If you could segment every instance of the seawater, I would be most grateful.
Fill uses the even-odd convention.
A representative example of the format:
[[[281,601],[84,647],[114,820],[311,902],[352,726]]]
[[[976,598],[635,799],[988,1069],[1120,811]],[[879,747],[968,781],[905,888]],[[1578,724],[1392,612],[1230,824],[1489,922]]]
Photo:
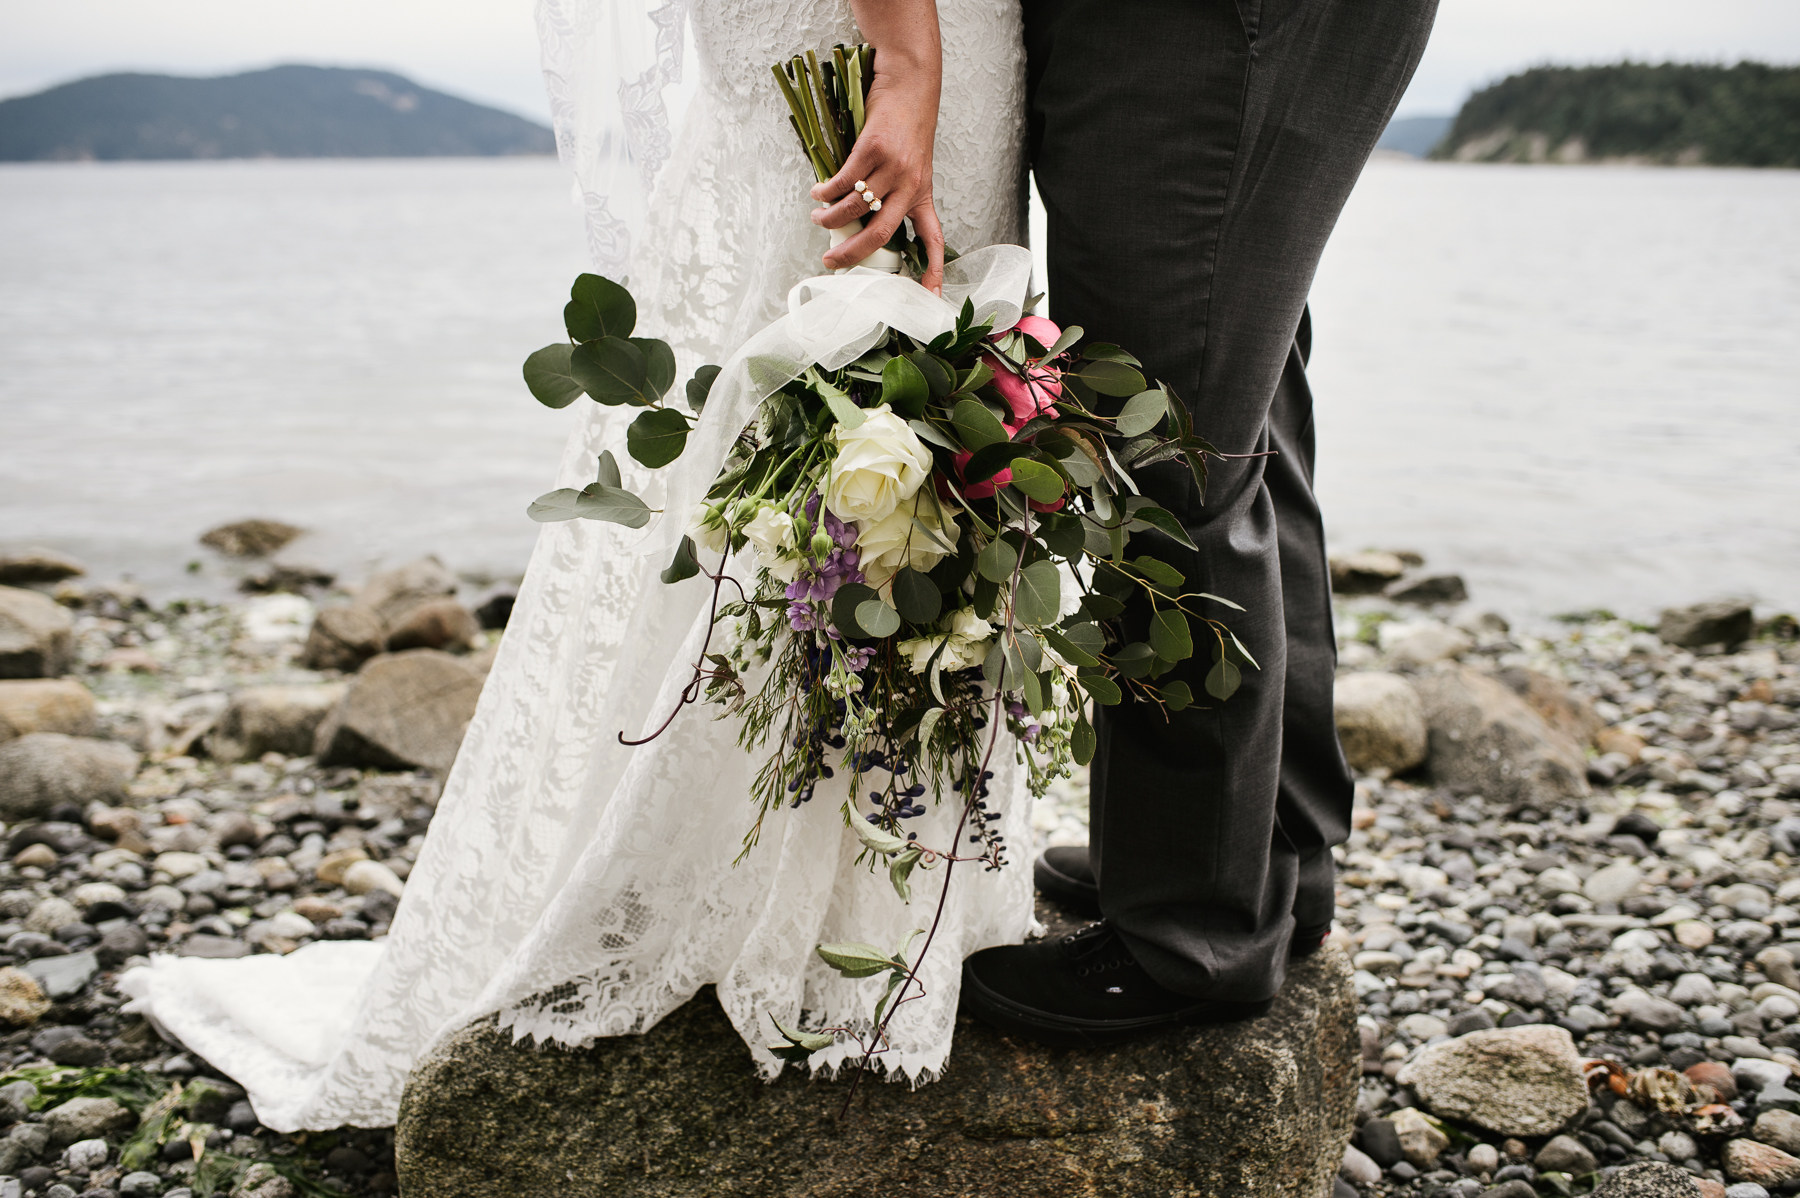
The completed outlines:
[[[522,571],[536,531],[522,507],[548,485],[572,416],[533,404],[518,378],[523,356],[558,336],[560,306],[586,255],[566,172],[548,159],[26,165],[0,169],[0,548],[46,543],[86,559],[102,577],[128,571],[157,593],[226,589],[232,573],[194,542],[212,524],[256,514],[312,529],[287,555],[358,577],[369,568],[431,551],[466,573],[504,578]],[[1800,172],[1465,166],[1376,160],[1366,172],[1323,262],[1313,294],[1320,491],[1334,548],[1410,547],[1467,576],[1478,602],[1524,617],[1599,605],[1642,617],[1664,604],[1737,593],[1783,608],[1800,605],[1800,425],[1794,367],[1800,322]]]

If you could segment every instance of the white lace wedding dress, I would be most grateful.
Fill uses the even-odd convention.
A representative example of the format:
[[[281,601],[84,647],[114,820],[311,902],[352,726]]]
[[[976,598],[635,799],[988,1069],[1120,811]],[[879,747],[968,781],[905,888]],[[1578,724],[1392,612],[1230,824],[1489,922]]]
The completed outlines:
[[[263,1123],[280,1130],[392,1123],[410,1066],[438,1038],[490,1013],[517,1036],[566,1045],[645,1030],[710,983],[764,1074],[775,1075],[770,1014],[811,1027],[867,1021],[883,983],[841,980],[812,954],[817,942],[857,938],[891,946],[929,921],[944,871],[916,875],[912,906],[902,906],[882,874],[852,867],[857,848],[825,786],[807,806],[777,812],[747,860],[731,865],[752,815],[747,792],[754,765],[712,707],[688,708],[659,740],[632,749],[617,740],[655,727],[675,703],[706,627],[704,578],[666,587],[656,577],[663,562],[632,550],[635,532],[576,520],[544,528],[489,680],[389,935],[381,943],[316,943],[287,956],[221,961],[161,957],[123,983],[166,1029],[245,1086]],[[846,0],[675,0],[633,13],[633,0],[542,0],[539,19],[560,145],[582,188],[598,270],[627,275],[640,304],[639,332],[671,341],[683,370],[718,361],[783,311],[789,288],[819,271],[826,235],[807,220],[809,177],[768,69],[777,59],[857,39]],[[1017,0],[939,0],[946,65],[936,158],[936,199],[949,242],[961,249],[1023,240],[1023,70]],[[1020,940],[1031,923],[1029,806],[1008,744],[993,756],[1002,828],[1019,859],[997,873],[961,867],[923,974],[928,997],[900,1009],[884,1067],[916,1082],[942,1069],[950,1049],[962,957],[984,946]],[[597,452],[610,447],[651,507],[660,506],[662,479],[631,468],[622,437],[630,410],[583,404],[559,473],[559,486],[591,482]],[[699,90],[673,139],[660,96],[679,75],[683,20],[692,22]],[[959,812],[950,802],[913,822],[923,842],[948,847]],[[814,1058],[833,1066],[850,1054],[846,1047]]]

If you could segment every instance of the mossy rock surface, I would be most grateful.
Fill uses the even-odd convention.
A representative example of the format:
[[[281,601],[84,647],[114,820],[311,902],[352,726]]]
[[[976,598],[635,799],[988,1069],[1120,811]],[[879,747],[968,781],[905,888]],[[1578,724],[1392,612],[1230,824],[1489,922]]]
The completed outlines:
[[[813,1081],[791,1070],[773,1085],[761,1082],[709,987],[645,1035],[603,1039],[576,1051],[516,1046],[488,1020],[464,1028],[420,1062],[406,1088],[395,1132],[398,1172],[407,1198],[616,1196],[634,1198],[897,1196],[1039,1198],[1085,1195],[1320,1197],[1329,1193],[1353,1125],[1360,1057],[1349,965],[1341,950],[1329,948],[1292,968],[1282,995],[1268,1015],[1246,1024],[1178,1031],[1105,1050],[1050,1049],[1014,1040],[964,1018],[945,1077],[914,1092],[901,1085],[864,1084],[848,1117],[836,1119],[848,1081]]]

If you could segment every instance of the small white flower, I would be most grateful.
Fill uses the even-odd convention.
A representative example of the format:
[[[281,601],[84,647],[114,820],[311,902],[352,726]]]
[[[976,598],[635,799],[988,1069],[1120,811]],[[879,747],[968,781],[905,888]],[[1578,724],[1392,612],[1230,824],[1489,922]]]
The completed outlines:
[[[722,509],[717,505],[702,503],[696,505],[691,515],[687,535],[692,537],[698,547],[717,553],[723,553],[729,545],[729,531],[725,523]]]
[[[1057,566],[1060,584],[1059,605],[1059,619],[1064,619],[1079,612],[1083,593],[1081,584],[1074,570],[1066,563],[1058,561]]]
[[[794,544],[793,520],[790,514],[772,505],[761,508],[742,528],[742,532],[763,558],[774,559],[784,550],[792,548]]]
[[[994,630],[991,624],[977,615],[972,608],[959,608],[950,615],[950,630],[952,634],[963,638],[972,643],[981,643],[993,635]]]

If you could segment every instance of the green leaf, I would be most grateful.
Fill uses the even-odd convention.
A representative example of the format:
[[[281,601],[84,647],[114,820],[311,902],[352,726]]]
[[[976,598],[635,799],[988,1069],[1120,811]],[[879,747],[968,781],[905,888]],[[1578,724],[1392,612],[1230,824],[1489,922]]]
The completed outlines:
[[[1018,562],[1019,554],[1017,549],[1003,539],[997,538],[988,543],[976,557],[976,569],[982,577],[993,583],[1003,583],[1010,579],[1012,573]]]
[[[1083,611],[1093,620],[1101,621],[1117,617],[1124,609],[1124,604],[1119,600],[1110,596],[1094,593],[1084,595],[1082,602]]]
[[[1180,711],[1191,705],[1193,701],[1191,690],[1186,682],[1177,680],[1159,686],[1160,696],[1171,710]]]
[[[870,945],[857,942],[818,945],[815,950],[817,955],[847,980],[870,977],[887,971],[892,964],[881,950]]]
[[[1141,556],[1131,560],[1130,565],[1138,572],[1161,586],[1173,588],[1181,585],[1185,578],[1179,571],[1157,559],[1146,556]]]
[[[1097,361],[1121,362],[1130,366],[1141,367],[1141,362],[1133,355],[1112,343],[1096,343],[1087,347],[1082,353],[1085,358]]]
[[[1015,620],[1027,625],[1052,625],[1059,619],[1060,597],[1060,577],[1056,564],[1047,560],[1040,560],[1025,567],[1020,573],[1013,595]]]
[[[1091,763],[1097,750],[1097,734],[1084,713],[1079,713],[1074,727],[1071,733],[1071,750],[1074,761],[1079,765],[1085,766]]]
[[[1193,655],[1193,642],[1187,616],[1178,609],[1164,609],[1155,612],[1152,617],[1149,632],[1149,640],[1158,657],[1171,662],[1181,661]]]
[[[616,523],[633,528],[640,528],[649,522],[651,511],[638,496],[621,488],[595,483],[583,488],[576,503],[576,514],[582,518]]]
[[[1044,656],[1042,643],[1031,631],[1023,629],[1015,629],[1013,633],[1014,641],[1013,646],[1016,663],[1028,672],[1035,673],[1041,671],[1044,665]]]
[[[1031,498],[1041,503],[1052,503],[1063,497],[1065,486],[1062,476],[1053,468],[1040,462],[1028,459],[1021,459],[1014,462],[1012,468],[1012,484]]]
[[[600,452],[597,464],[597,477],[596,481],[603,485],[617,488],[622,486],[622,478],[616,459],[610,450]]]
[[[921,719],[915,730],[915,734],[922,749],[929,750],[931,736],[944,713],[944,707],[931,707]],[[933,689],[942,703],[942,697],[938,685],[938,671],[934,665],[932,672]]]
[[[1003,638],[996,638],[983,662],[982,668],[985,681],[997,690],[1009,688],[1015,681],[1010,676],[1014,671],[1007,669],[1007,647]]]
[[[648,387],[647,366],[642,351],[630,341],[616,337],[605,337],[576,347],[571,355],[571,373],[589,396],[599,403],[610,405],[645,402],[645,393]]]
[[[880,854],[889,855],[899,852],[908,847],[909,842],[883,830],[846,805],[851,828],[864,846]]]
[[[1140,392],[1130,398],[1114,421],[1116,431],[1120,436],[1134,437],[1151,431],[1167,414],[1167,399],[1163,391],[1154,389]]]
[[[1047,707],[1043,684],[1038,674],[1034,672],[1028,672],[1023,675],[1021,690],[1028,711],[1033,715],[1040,715]]]
[[[1111,655],[1111,661],[1114,667],[1121,676],[1127,678],[1137,678],[1148,674],[1155,663],[1156,655],[1150,645],[1142,642],[1133,642],[1122,647]]]
[[[721,367],[711,364],[700,366],[686,385],[686,395],[690,409],[697,413],[702,411],[711,389],[721,371]]]
[[[909,359],[919,372],[929,389],[930,396],[935,399],[943,399],[951,393],[954,387],[953,374],[939,358],[922,350],[909,355]]]
[[[1009,441],[1010,437],[999,419],[982,404],[974,399],[965,399],[958,402],[952,412],[952,421],[965,448],[975,452],[989,445]]]
[[[1086,537],[1083,525],[1078,521],[1070,525],[1041,529],[1040,536],[1047,549],[1055,556],[1072,561],[1077,560],[1085,549]]]
[[[923,420],[916,419],[908,422],[913,431],[924,441],[954,452],[960,451],[960,446],[933,424]]]
[[[1056,357],[1074,346],[1085,334],[1085,330],[1080,326],[1072,326],[1064,329],[1054,345],[1048,348],[1048,357]]]
[[[879,599],[864,600],[855,607],[856,622],[870,637],[878,639],[890,636],[897,632],[901,625],[901,617],[895,609]]]
[[[771,1014],[771,1021],[778,1032],[788,1044],[805,1049],[808,1053],[832,1046],[835,1042],[835,1038],[827,1034],[804,1032],[788,1027]]]
[[[621,285],[598,275],[585,273],[578,276],[571,290],[571,301],[565,308],[565,324],[572,340],[583,343],[606,337],[625,338],[630,336],[635,326],[636,312],[635,302],[629,292]]]
[[[1084,620],[1065,625],[1062,631],[1066,638],[1084,652],[1097,656],[1104,651],[1105,635],[1096,623]]]
[[[849,395],[821,376],[816,369],[809,368],[806,374],[807,381],[815,392],[822,398],[837,420],[846,429],[858,428],[866,418],[865,413],[857,406]]]
[[[1229,699],[1241,685],[1241,673],[1236,665],[1221,655],[1205,678],[1205,688],[1210,695],[1222,701]]]
[[[1073,642],[1059,630],[1046,626],[1040,630],[1044,638],[1057,653],[1067,661],[1079,666],[1097,666],[1101,663],[1097,658]]]
[[[1001,470],[1009,467],[1018,459],[1031,457],[1036,451],[1030,444],[1019,442],[998,442],[986,446],[974,452],[962,468],[961,475],[966,484],[977,484],[989,479]]]
[[[1081,675],[1079,679],[1080,685],[1095,702],[1107,706],[1119,704],[1122,700],[1122,692],[1118,685],[1109,678],[1096,674],[1094,675]]]
[[[1101,395],[1120,397],[1134,396],[1146,389],[1143,375],[1136,369],[1121,362],[1104,360],[1091,360],[1083,363],[1076,376],[1094,391]]]
[[[646,381],[655,398],[660,399],[673,385],[676,374],[676,363],[671,347],[665,342],[657,339],[632,337],[628,340],[641,351],[646,362]]]
[[[1232,645],[1252,667],[1260,669],[1260,665],[1256,661],[1234,632],[1228,629],[1226,630]]]
[[[909,567],[903,567],[894,577],[892,591],[894,602],[901,617],[914,624],[925,625],[936,619],[942,610],[942,596],[937,587],[927,576]]]
[[[673,584],[698,574],[700,569],[696,554],[696,546],[691,537],[684,535],[669,566],[660,573],[662,583]]]
[[[1214,594],[1201,592],[1197,597],[1207,599],[1221,604],[1239,612],[1247,610],[1240,605],[1228,599]]]
[[[910,902],[909,876],[918,864],[922,856],[921,850],[915,846],[900,853],[891,862],[889,866],[890,881],[895,891],[903,902]]]
[[[659,468],[678,458],[685,448],[690,429],[688,419],[680,412],[668,407],[644,411],[627,427],[627,449],[633,458],[647,467]]]
[[[570,362],[574,347],[567,343],[557,343],[545,347],[531,354],[523,365],[523,377],[532,395],[543,405],[555,409],[566,407],[583,393],[581,384],[572,376]]]
[[[1147,505],[1138,508],[1131,513],[1133,519],[1146,523],[1169,536],[1178,543],[1190,549],[1196,548],[1187,531],[1171,513],[1160,507],[1153,505]]]
[[[903,357],[893,357],[881,369],[882,401],[906,418],[916,419],[923,416],[930,394],[927,380],[914,363]]]
[[[878,599],[877,591],[865,584],[851,583],[840,587],[833,597],[831,606],[833,622],[841,634],[852,639],[869,639],[870,635],[857,623],[856,616],[858,606],[866,601]]]

